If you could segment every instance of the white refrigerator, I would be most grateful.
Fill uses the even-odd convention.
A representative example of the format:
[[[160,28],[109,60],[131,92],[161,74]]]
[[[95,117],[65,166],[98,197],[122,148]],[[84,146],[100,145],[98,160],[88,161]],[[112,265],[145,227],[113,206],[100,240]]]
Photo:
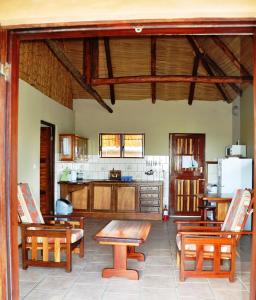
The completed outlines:
[[[252,189],[252,159],[245,158],[231,157],[228,158],[218,159],[218,193],[224,194],[228,194],[233,193],[239,188],[247,188]],[[245,229],[247,230],[251,230],[251,214],[246,224]]]

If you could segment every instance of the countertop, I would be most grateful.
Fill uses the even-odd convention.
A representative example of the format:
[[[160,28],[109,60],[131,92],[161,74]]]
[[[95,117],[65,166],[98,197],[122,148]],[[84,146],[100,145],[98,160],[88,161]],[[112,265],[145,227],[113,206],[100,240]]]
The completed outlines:
[[[145,180],[139,180],[125,181],[119,180],[101,179],[85,179],[87,180],[69,181],[60,181],[57,183],[62,184],[82,184],[98,182],[113,183],[120,183],[124,184],[125,183],[129,184],[136,183],[153,183],[162,184],[163,182],[163,181]]]

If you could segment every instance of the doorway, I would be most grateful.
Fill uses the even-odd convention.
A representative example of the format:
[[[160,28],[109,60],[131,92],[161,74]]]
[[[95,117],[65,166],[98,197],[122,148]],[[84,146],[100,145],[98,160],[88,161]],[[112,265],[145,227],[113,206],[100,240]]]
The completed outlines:
[[[52,214],[54,211],[54,181],[55,151],[55,125],[41,120],[40,137],[40,209],[43,214]]]
[[[169,147],[170,151],[169,155],[170,163],[170,180],[169,184],[170,188],[169,195],[169,206],[173,214],[178,215],[196,216],[200,214],[198,206],[199,206],[199,197],[198,195],[204,191],[205,175],[205,134],[194,134],[172,133],[169,138]]]

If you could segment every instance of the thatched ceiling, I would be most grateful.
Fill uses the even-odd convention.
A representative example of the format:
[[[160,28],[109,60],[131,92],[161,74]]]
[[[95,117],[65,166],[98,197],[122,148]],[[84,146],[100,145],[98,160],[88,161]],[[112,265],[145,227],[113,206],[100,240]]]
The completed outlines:
[[[141,38],[110,38],[110,47],[113,70],[114,77],[139,75],[151,75],[151,55],[150,38],[143,37]],[[156,52],[156,75],[191,75],[193,67],[194,53],[188,41],[185,36],[174,37],[172,36],[165,36],[163,37],[157,37]],[[40,46],[44,51],[44,57],[47,50],[42,42],[37,42],[37,48],[29,42],[25,42],[21,48],[21,77],[30,82],[34,79],[27,80],[27,75],[30,69],[38,68],[32,72],[43,72],[39,64],[43,64],[44,73],[47,73],[47,62],[43,62],[42,55],[40,58]],[[210,36],[198,36],[196,39],[199,45],[218,65],[228,76],[237,76],[241,75],[239,71],[232,62],[212,40]],[[248,36],[227,36],[219,38],[225,43],[250,73],[252,73],[252,39]],[[115,90],[116,100],[138,100],[151,98],[151,83],[144,83],[142,84],[121,84],[115,85]],[[156,83],[156,98],[159,100],[181,100],[188,99],[190,83]],[[70,40],[58,41],[65,53],[75,67],[82,73],[84,64],[83,40]],[[197,83],[195,86],[195,92],[194,99],[212,101],[224,100],[221,94],[215,84],[207,84]],[[67,75],[66,82],[66,88],[69,83],[73,99],[93,99],[90,95],[82,89],[80,85],[72,78]],[[103,40],[99,39],[99,78],[108,77],[105,50]],[[109,99],[109,86],[97,86],[96,89],[104,99]],[[223,87],[227,95],[233,100],[237,95],[226,83]],[[32,59],[35,65],[28,67],[26,63],[30,52],[36,54],[37,58]],[[200,62],[197,74],[207,76],[208,74]],[[50,83],[48,83],[49,89],[53,89]],[[50,96],[50,91],[43,91]],[[24,53],[26,53],[26,59],[24,59]],[[56,77],[51,78],[55,81]],[[51,68],[52,63],[48,67]],[[51,81],[50,77],[47,81]],[[57,98],[61,98],[60,94]]]

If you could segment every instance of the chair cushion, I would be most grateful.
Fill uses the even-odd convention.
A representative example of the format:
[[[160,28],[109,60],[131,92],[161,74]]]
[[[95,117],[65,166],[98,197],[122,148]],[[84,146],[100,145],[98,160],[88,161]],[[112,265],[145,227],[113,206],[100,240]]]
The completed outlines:
[[[221,253],[229,253],[231,252],[231,248],[230,245],[222,245],[221,248]],[[208,245],[204,245],[204,251],[207,252],[214,252],[215,248],[214,245],[206,244]],[[185,246],[185,250],[190,251],[196,251],[196,245],[194,244],[186,244]],[[178,233],[176,236],[176,240],[177,246],[180,252],[181,248],[181,234]],[[200,236],[197,237],[200,239]],[[204,237],[206,237],[205,235]],[[196,236],[195,237],[196,239]]]
[[[18,213],[20,217],[22,223],[36,223],[43,224],[44,222],[43,218],[40,211],[36,205],[35,201],[31,192],[28,184],[26,183],[20,183],[22,184],[18,184]]]
[[[84,235],[84,230],[82,229],[72,229],[71,238],[71,243],[74,243],[80,240]],[[48,243],[53,243],[55,242],[55,238],[48,238]],[[38,237],[37,239],[37,243],[41,243],[43,242],[43,238],[42,237]],[[60,241],[60,243],[66,243],[66,238],[61,238]],[[31,243],[31,237],[28,237],[27,240],[28,243]],[[30,227],[32,228],[27,228],[29,229],[38,230],[34,227]]]
[[[221,231],[231,231],[238,232],[240,231],[247,212],[249,206],[251,201],[251,194],[248,190],[238,189],[234,195],[225,218]]]

